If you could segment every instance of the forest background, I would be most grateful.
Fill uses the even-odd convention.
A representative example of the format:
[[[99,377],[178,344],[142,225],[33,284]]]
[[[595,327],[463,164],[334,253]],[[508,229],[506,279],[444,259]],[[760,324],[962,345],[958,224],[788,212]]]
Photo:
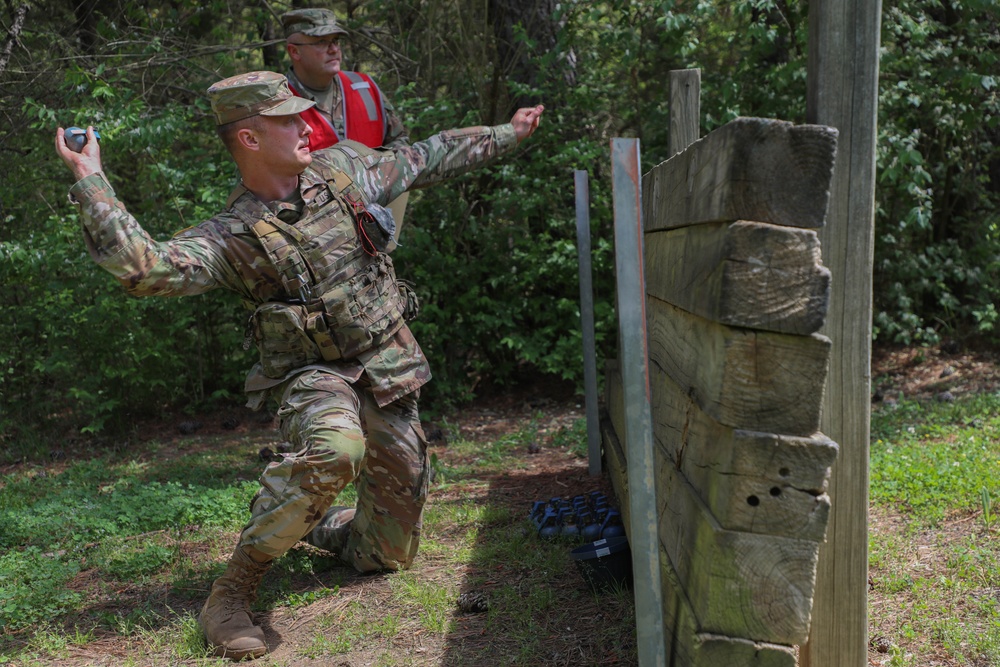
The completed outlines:
[[[639,137],[644,172],[667,157],[669,70],[702,68],[702,135],[741,115],[805,122],[808,3],[804,0],[567,0],[371,0],[330,3],[350,31],[344,67],[373,73],[417,140],[447,128],[506,122],[518,106],[543,102],[547,109],[539,132],[510,156],[483,170],[412,196],[400,247],[394,255],[399,275],[416,283],[423,307],[414,328],[437,377],[425,395],[430,412],[455,407],[486,386],[502,386],[543,375],[582,383],[573,170],[589,171],[598,356],[614,355],[615,329],[609,139]],[[287,68],[277,17],[288,8],[321,4],[262,0],[3,0],[0,14],[0,445],[29,452],[54,428],[104,434],[127,432],[141,417],[180,410],[192,412],[237,404],[253,352],[241,349],[247,314],[237,300],[222,292],[178,300],[132,298],[85,253],[76,210],[66,201],[72,178],[52,150],[55,127],[97,125],[106,169],[120,198],[154,238],[163,239],[220,211],[238,175],[216,136],[205,92],[211,83],[240,71]],[[997,0],[883,0],[878,126],[873,336],[879,344],[994,344],[1000,335],[1000,5]]]

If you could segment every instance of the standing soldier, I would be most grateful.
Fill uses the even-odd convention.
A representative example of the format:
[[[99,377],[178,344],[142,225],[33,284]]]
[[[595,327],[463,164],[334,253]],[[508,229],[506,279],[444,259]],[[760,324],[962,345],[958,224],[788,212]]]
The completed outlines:
[[[196,295],[220,287],[234,292],[254,311],[248,331],[260,354],[245,383],[251,406],[258,407],[269,397],[277,402],[280,431],[293,451],[266,466],[246,524],[223,575],[214,584],[197,620],[217,655],[238,659],[261,656],[268,651],[262,630],[252,622],[250,605],[269,565],[322,522],[325,546],[361,572],[409,568],[417,551],[427,488],[426,445],[418,418],[418,389],[431,378],[428,364],[406,323],[406,303],[397,289],[391,258],[383,251],[391,240],[392,223],[381,206],[406,190],[457,176],[513,149],[536,129],[543,107],[520,109],[509,124],[447,131],[395,151],[374,150],[349,140],[313,154],[308,144],[312,129],[300,115],[315,103],[290,93],[285,76],[271,72],[253,72],[220,81],[207,89],[220,137],[238,166],[241,179],[225,211],[167,241],[154,241],[127,211],[105,178],[94,130],[88,127],[87,142],[79,154],[66,146],[63,128],[56,130],[55,149],[77,179],[69,194],[80,207],[85,243],[93,259],[136,296]],[[356,508],[330,508],[340,491],[353,480],[359,494]]]
[[[360,72],[342,70],[341,36],[348,33],[338,22],[333,10],[321,8],[294,9],[281,15],[287,50],[291,63],[287,76],[291,90],[297,95],[313,101],[317,104],[302,114],[303,118],[311,127],[310,146],[313,151],[326,148],[345,138],[358,141],[370,147],[399,148],[410,143],[405,127],[391,104],[385,97],[372,77]],[[389,205],[398,227],[402,225],[408,194],[404,193]]]

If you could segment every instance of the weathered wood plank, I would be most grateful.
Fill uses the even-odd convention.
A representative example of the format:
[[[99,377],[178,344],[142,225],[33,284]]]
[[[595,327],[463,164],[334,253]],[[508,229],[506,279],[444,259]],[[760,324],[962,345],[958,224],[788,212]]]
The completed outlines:
[[[683,152],[658,165],[643,176],[643,216],[645,231],[680,227],[703,222],[749,220],[795,227],[817,228],[823,225],[829,197],[829,188],[836,149],[837,130],[819,125],[797,125],[777,120],[753,118],[737,118],[691,145]]]
[[[716,548],[705,548],[713,543],[711,531],[690,529],[703,514],[689,513],[694,522],[672,511],[682,508],[671,491],[671,504],[660,512],[661,561],[664,613],[667,635],[668,652],[678,661],[669,664],[711,667],[720,665],[775,666],[794,665],[794,654],[788,646],[805,633],[808,627],[810,571],[803,578],[802,550],[795,548],[796,540],[748,535],[715,529]],[[601,422],[609,474],[620,484],[627,484],[624,474],[614,474],[625,469],[624,453],[609,418]],[[671,556],[685,549],[675,538],[669,543],[664,534],[693,538],[690,547],[698,550],[696,567],[689,561],[675,568]],[[672,473],[660,478],[666,490],[687,488],[681,476]],[[805,558],[811,552],[813,569],[817,545],[806,543]],[[666,458],[661,458],[660,469],[670,466]],[[795,588],[805,584],[809,589],[803,593]],[[622,511],[627,512],[627,503],[623,501]],[[669,520],[670,530],[663,530]],[[803,569],[811,570],[807,562]]]
[[[662,456],[658,468],[659,487],[665,497],[661,503],[659,528],[661,541],[687,595],[702,631],[755,640],[792,645],[803,641],[808,634],[819,542],[725,530],[719,525],[708,508],[669,458]]]
[[[721,423],[735,428],[791,435],[812,435],[818,428],[830,341],[821,335],[801,336],[728,327],[690,314],[654,297],[647,299],[650,365],[657,366],[689,393],[705,412]]]
[[[821,551],[812,633],[801,654],[804,667],[859,667],[868,664],[867,574],[868,570],[868,506],[871,368],[872,274],[876,177],[875,166],[879,77],[879,47],[882,0],[842,0],[809,4],[807,119],[840,129],[841,144],[832,185],[827,228],[821,236],[826,264],[833,273],[830,308],[824,333],[834,341],[822,428],[842,446],[831,480],[830,492],[833,503],[829,539]]]
[[[731,429],[716,422],[707,415],[666,376],[654,370],[650,376],[651,385],[654,440],[672,460],[679,461],[679,468],[722,527],[730,530],[816,541],[823,540],[827,526],[830,503],[825,491],[837,446],[821,434],[803,438]],[[606,377],[608,418],[612,426],[621,423],[622,395],[613,379],[616,370],[610,368]]]
[[[631,530],[629,499],[629,489],[627,471],[627,457],[622,445],[616,434],[615,428],[608,412],[602,414],[601,424],[605,466],[612,483],[622,516],[627,535]]]
[[[875,153],[878,130],[879,46],[882,0],[836,0],[809,5],[809,61],[806,114],[810,121],[838,127],[844,149],[838,157],[830,197],[829,226],[821,237],[823,252],[834,278],[825,333],[834,341],[822,428],[840,444],[841,453],[829,485],[834,510],[830,520],[830,538],[821,551],[812,632],[801,653],[803,667],[867,664],[868,654],[868,452],[871,422],[872,260],[875,237]]]
[[[608,359],[605,363],[605,407],[602,411],[600,422],[605,465],[619,504],[627,535],[631,529],[631,517],[628,500],[629,494],[627,468],[627,456],[617,434],[625,432],[624,392],[618,359]],[[608,410],[613,405],[613,413]]]
[[[716,223],[645,234],[646,289],[649,294],[696,315],[727,325],[777,332],[806,335],[817,332],[825,320],[829,300],[830,272],[822,265],[820,245],[815,231],[747,221]]]
[[[794,648],[766,642],[758,642],[699,631],[691,606],[664,551],[661,550],[661,567],[664,595],[664,615],[668,645],[668,664],[682,667],[795,667]]]

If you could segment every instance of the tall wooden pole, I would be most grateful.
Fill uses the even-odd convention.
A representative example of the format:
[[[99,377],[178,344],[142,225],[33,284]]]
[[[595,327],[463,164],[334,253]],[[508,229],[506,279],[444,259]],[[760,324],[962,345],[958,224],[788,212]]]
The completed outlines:
[[[820,551],[809,640],[799,653],[802,667],[863,667],[867,665],[868,471],[870,421],[872,278],[874,223],[875,157],[881,0],[816,0],[810,4],[807,121],[836,128],[840,132],[826,226],[821,235],[823,262],[832,272],[831,298],[824,333],[833,341],[820,430],[841,447],[833,468],[829,493],[832,505],[825,543]]]

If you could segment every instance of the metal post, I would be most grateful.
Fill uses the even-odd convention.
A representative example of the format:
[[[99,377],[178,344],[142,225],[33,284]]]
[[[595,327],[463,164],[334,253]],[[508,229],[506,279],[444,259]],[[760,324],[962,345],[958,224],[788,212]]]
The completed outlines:
[[[582,333],[585,399],[587,430],[589,473],[592,476],[600,476],[602,471],[600,441],[600,428],[598,416],[598,408],[596,359],[590,230],[588,173],[584,170],[575,170],[575,175],[577,235],[579,267],[580,311]]]
[[[646,294],[644,279],[640,179],[639,140],[612,138],[612,160],[617,296],[619,327],[619,351],[625,409],[625,434],[630,523],[629,542],[632,551],[639,663],[641,667],[659,667],[666,664],[665,651],[659,547],[648,365]]]

